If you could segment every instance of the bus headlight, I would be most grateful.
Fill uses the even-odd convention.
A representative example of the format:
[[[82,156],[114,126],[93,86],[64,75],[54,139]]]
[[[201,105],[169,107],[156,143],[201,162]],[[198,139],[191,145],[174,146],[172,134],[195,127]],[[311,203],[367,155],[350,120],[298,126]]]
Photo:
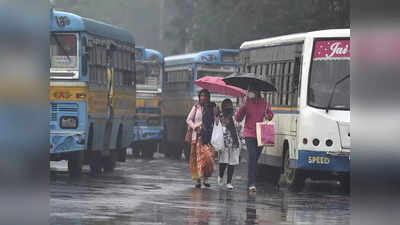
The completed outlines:
[[[333,141],[331,139],[327,139],[329,140],[326,140],[326,146],[331,147],[333,145]]]
[[[318,146],[320,142],[319,139],[315,138],[314,140],[313,138],[313,144],[314,146]]]
[[[62,116],[60,119],[60,127],[64,129],[76,129],[78,126],[78,118],[74,116]]]

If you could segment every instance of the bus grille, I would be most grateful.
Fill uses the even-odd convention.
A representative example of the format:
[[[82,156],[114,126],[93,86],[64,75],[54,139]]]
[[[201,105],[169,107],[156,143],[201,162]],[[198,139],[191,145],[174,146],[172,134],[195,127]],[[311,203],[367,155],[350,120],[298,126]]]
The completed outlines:
[[[77,113],[79,110],[79,105],[75,103],[49,103],[51,104],[50,111],[50,120],[52,121],[56,121],[57,119],[57,113],[60,112],[70,112],[74,113],[75,112]]]

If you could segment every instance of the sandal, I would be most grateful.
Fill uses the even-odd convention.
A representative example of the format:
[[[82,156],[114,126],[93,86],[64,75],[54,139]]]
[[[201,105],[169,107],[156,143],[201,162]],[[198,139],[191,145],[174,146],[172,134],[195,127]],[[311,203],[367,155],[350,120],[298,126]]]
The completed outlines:
[[[203,184],[205,187],[209,188],[211,186],[208,182],[208,179],[204,179]]]
[[[201,183],[199,179],[195,186],[195,188],[201,188]]]

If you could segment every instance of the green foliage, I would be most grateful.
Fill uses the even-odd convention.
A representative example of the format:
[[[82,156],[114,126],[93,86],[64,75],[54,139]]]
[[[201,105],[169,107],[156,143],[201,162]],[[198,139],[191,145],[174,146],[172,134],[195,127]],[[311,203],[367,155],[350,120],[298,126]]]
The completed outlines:
[[[189,19],[187,16],[177,15],[170,24],[170,28],[166,30],[167,33],[178,28],[181,32],[175,34],[180,35],[185,30],[185,37],[178,44],[183,45],[192,43],[192,51],[222,48],[239,48],[241,43],[247,40],[251,40],[292,33],[335,28],[344,28],[350,26],[349,11],[349,0],[202,0],[182,1],[174,0],[177,8],[186,8],[189,3],[193,7],[192,14]],[[168,34],[165,38],[176,38]]]
[[[162,51],[165,55],[178,54],[190,51],[224,48],[239,48],[241,43],[247,40],[252,40],[285,34],[324,29],[350,27],[350,0],[55,0],[56,8],[92,18],[125,28],[132,32],[135,37],[137,44]],[[160,32],[163,38],[160,42]]]

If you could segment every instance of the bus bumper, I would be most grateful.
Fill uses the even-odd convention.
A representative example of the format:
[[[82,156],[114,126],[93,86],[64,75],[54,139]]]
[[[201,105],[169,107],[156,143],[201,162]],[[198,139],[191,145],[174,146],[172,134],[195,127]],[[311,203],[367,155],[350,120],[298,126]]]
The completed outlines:
[[[78,132],[74,133],[50,133],[50,154],[62,153],[76,151],[81,151],[85,149],[85,140],[86,138],[84,132]]]
[[[341,155],[331,154],[327,152],[320,152],[305,150],[298,150],[298,160],[292,161],[291,166],[292,168],[296,168],[308,170],[314,170],[332,172],[350,172],[350,155]]]

